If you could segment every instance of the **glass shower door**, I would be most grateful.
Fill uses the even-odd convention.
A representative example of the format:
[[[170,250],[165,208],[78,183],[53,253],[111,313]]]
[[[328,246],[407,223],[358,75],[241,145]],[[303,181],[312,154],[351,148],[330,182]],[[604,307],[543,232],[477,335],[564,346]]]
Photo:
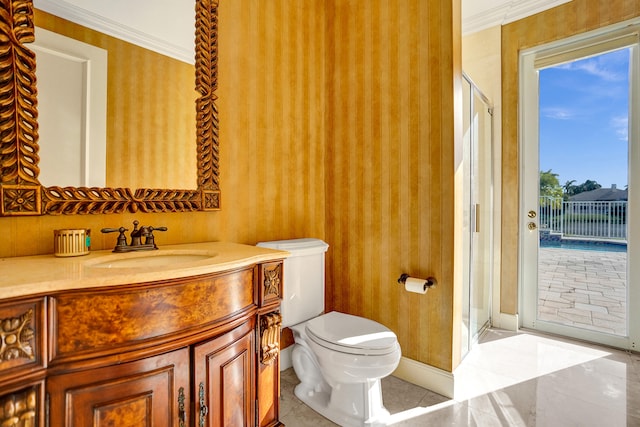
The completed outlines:
[[[491,310],[492,217],[491,212],[492,198],[492,110],[489,101],[465,74],[463,84],[464,100],[464,129],[462,173],[464,182],[463,203],[464,218],[463,243],[463,263],[462,354],[464,356],[472,347],[486,327],[490,326]]]

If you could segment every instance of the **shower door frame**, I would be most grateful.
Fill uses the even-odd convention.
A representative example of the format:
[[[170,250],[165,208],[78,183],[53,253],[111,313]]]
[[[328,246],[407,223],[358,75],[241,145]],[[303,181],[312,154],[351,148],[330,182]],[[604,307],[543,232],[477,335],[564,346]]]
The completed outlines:
[[[464,182],[463,208],[465,221],[463,241],[464,249],[463,270],[463,315],[461,354],[463,358],[472,348],[482,334],[492,324],[493,282],[493,241],[494,165],[494,127],[493,106],[490,100],[467,74],[463,72],[463,79],[469,86],[469,111],[464,110],[469,126],[469,138],[464,140],[463,154]],[[477,125],[476,115],[483,110],[489,119],[488,143],[480,144],[479,139],[481,135]],[[481,290],[483,304],[487,305],[481,313],[485,313],[479,321],[472,316],[479,311],[474,309],[472,301],[477,300],[478,282],[487,287]],[[484,173],[479,173],[480,156],[485,162]],[[477,256],[479,251],[484,251],[486,259]],[[482,105],[481,109],[477,108],[476,101],[480,101]],[[482,247],[478,246],[483,239]],[[465,335],[465,327],[468,331]]]

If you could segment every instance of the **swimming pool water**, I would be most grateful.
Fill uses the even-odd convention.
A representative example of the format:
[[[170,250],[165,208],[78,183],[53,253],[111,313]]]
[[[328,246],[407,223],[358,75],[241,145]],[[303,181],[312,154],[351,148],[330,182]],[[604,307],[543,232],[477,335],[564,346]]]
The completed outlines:
[[[564,240],[559,242],[549,241],[540,241],[540,248],[556,248],[565,249],[584,250],[597,251],[620,252],[627,252],[627,247],[626,243],[618,243],[595,241],[579,241],[581,240],[572,241]]]

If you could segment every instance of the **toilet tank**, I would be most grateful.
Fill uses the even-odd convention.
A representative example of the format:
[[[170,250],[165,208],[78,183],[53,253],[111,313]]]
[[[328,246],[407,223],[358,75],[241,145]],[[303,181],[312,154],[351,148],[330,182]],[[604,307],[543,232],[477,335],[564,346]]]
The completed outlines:
[[[324,257],[329,245],[322,240],[309,238],[300,239],[260,242],[257,246],[288,251],[291,255],[284,260],[284,293],[281,308],[283,327],[292,326],[317,316],[324,311],[324,286],[325,278]]]

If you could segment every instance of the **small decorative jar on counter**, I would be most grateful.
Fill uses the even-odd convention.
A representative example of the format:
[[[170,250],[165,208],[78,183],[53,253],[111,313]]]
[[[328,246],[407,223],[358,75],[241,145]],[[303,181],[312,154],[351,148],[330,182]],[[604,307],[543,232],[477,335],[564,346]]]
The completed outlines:
[[[54,255],[58,257],[62,257],[79,256],[89,254],[90,248],[90,229],[61,229],[59,230],[54,230]]]

